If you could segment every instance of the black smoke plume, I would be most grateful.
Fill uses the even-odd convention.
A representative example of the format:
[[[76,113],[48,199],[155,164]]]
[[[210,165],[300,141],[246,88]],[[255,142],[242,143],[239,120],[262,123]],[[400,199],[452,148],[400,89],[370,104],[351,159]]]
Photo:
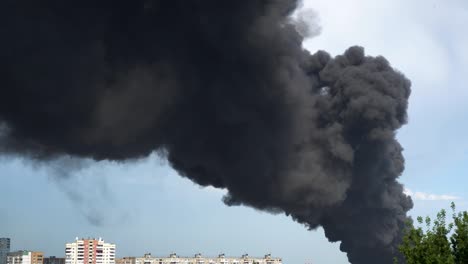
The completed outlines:
[[[283,212],[312,229],[322,226],[329,241],[341,241],[341,247],[352,263],[391,263],[412,203],[396,180],[404,168],[403,150],[395,138],[396,130],[406,122],[407,101],[410,94],[410,82],[382,57],[366,57],[362,47],[351,47],[342,55],[333,58],[323,51],[312,54],[302,48],[302,38],[289,18],[299,3],[295,0],[120,0],[71,1],[67,0],[2,0],[0,4],[0,124],[0,152],[7,155],[23,155],[35,160],[48,160],[65,155],[103,160],[130,160],[147,156],[156,151],[163,154],[180,174],[201,185],[228,189],[225,204],[250,206],[267,211]]]

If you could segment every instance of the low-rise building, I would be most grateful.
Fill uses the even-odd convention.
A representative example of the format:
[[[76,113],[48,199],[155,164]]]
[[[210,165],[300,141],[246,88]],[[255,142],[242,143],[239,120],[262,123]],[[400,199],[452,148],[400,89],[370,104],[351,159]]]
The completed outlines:
[[[126,257],[122,258],[118,258],[118,260],[116,257],[115,261],[115,264],[136,264],[136,257]]]
[[[41,252],[24,250],[20,250],[22,251],[19,251],[8,253],[7,258],[7,264],[43,264],[43,253]]]
[[[54,256],[48,256],[50,257],[45,257],[43,263],[44,264],[65,264],[65,258],[58,258]]]
[[[250,257],[248,254],[243,255],[240,257],[228,257],[224,255],[226,254],[221,254],[216,257],[205,257],[200,254],[196,254],[192,257],[181,257],[174,253],[171,254],[167,257],[160,257],[152,256],[149,252],[142,257],[138,258],[127,257],[116,261],[116,264],[282,264],[282,258],[275,258],[268,254],[261,258]],[[134,263],[130,262],[134,260]]]
[[[31,252],[31,264],[43,264],[43,260],[44,256],[43,257],[43,252]]]
[[[159,262],[158,258],[154,257],[152,257],[151,253],[145,253],[143,257],[139,257],[135,258],[135,263],[133,264],[159,264]],[[126,264],[128,264],[127,262]]]

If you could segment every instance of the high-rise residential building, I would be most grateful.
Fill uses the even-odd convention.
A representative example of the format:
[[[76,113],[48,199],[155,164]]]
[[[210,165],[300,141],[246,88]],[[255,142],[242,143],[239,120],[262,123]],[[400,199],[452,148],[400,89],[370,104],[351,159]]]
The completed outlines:
[[[104,242],[101,238],[97,239],[92,238],[84,239],[80,239],[76,238],[75,242],[69,243],[66,244],[65,253],[65,264],[115,264],[115,244],[108,243]]]
[[[65,264],[65,258],[58,258],[54,256],[48,256],[50,257],[45,257],[43,263],[44,264]]]
[[[10,251],[10,238],[0,238],[0,264],[7,264],[7,255]]]
[[[8,253],[7,258],[7,264],[43,264],[43,254],[42,252],[30,251],[26,250],[23,250],[19,251]]]

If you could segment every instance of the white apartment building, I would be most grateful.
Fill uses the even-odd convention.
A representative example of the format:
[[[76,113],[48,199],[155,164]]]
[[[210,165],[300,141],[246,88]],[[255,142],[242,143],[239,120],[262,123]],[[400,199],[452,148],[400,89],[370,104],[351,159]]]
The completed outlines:
[[[30,264],[31,262],[31,256],[28,251],[16,251],[18,252],[14,252],[8,253],[7,260],[7,264]]]
[[[25,250],[21,250],[21,251],[12,252],[7,254],[7,264],[43,264],[43,253],[41,252],[37,252]]]
[[[107,243],[101,238],[97,239],[92,238],[84,239],[80,239],[76,238],[75,242],[67,243],[65,249],[65,264],[115,264],[115,244]]]

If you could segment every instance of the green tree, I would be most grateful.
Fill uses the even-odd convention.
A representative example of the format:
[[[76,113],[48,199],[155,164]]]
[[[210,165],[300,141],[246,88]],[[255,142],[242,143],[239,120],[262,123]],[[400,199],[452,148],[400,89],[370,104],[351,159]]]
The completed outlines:
[[[453,215],[455,230],[450,239],[452,245],[453,253],[455,259],[455,263],[468,263],[468,211],[460,212],[457,215],[455,212],[455,206],[453,202],[452,204]]]
[[[452,217],[452,222],[447,225],[446,218],[446,211],[442,210],[438,213],[436,219],[418,217],[417,220],[420,226],[425,225],[425,230],[421,227],[414,227],[412,223],[408,223],[408,227],[402,242],[399,248],[405,259],[407,264],[468,264],[468,215],[467,211],[456,213],[455,209],[455,205],[452,201],[451,207],[453,212]]]

